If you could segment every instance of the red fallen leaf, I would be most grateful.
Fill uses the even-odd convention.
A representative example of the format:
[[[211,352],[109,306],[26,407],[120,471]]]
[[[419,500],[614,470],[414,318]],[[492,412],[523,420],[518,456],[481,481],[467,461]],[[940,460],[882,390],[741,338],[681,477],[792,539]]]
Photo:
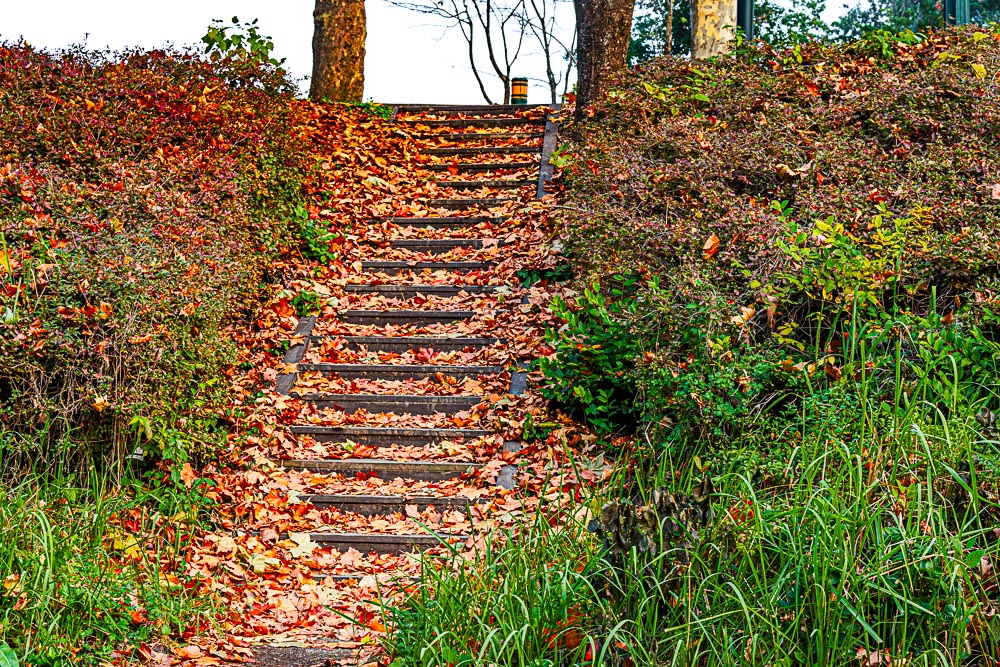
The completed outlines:
[[[453,176],[458,176],[460,169],[458,162],[457,157],[452,160],[447,169],[449,173]]]
[[[706,258],[714,257],[718,252],[720,244],[720,239],[713,233],[705,243],[703,247],[703,251]]]

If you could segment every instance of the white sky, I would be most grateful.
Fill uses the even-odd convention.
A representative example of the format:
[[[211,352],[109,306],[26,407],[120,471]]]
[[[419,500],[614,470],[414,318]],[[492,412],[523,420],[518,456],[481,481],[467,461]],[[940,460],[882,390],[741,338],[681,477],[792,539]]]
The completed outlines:
[[[213,18],[228,21],[236,14],[243,22],[257,18],[261,32],[274,38],[274,56],[287,58],[285,66],[297,79],[310,75],[313,0],[169,0],[163,3],[133,0],[0,0],[0,40],[15,41],[21,37],[34,46],[52,49],[85,42],[91,48],[138,46],[152,49],[169,43],[179,46],[197,44]],[[365,98],[385,102],[483,103],[468,62],[465,42],[457,33],[447,32],[435,19],[389,5],[385,0],[367,0],[368,28]],[[534,47],[526,47],[514,76],[544,77],[544,66]],[[549,102],[548,92],[533,81],[528,101]],[[571,29],[573,16],[572,3],[565,2],[560,15],[561,24]]]

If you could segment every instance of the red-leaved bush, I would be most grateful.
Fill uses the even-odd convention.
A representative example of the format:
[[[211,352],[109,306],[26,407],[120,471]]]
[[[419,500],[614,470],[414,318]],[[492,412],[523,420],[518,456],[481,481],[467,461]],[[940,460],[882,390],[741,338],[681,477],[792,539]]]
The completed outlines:
[[[65,438],[98,445],[135,443],[134,429],[178,459],[186,449],[208,439],[226,417],[215,405],[220,381],[234,349],[222,330],[256,302],[275,247],[287,237],[288,206],[295,195],[301,155],[294,138],[295,100],[277,91],[289,89],[282,72],[249,63],[207,62],[190,55],[158,52],[103,55],[86,52],[42,53],[22,44],[0,45],[0,435],[8,451]]]

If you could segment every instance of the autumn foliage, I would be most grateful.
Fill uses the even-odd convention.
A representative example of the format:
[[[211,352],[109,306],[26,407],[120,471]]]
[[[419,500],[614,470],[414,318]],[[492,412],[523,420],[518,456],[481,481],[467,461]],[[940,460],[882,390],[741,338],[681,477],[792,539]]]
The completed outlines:
[[[0,46],[0,400],[0,427],[23,434],[45,432],[49,442],[71,433],[76,442],[134,444],[139,434],[152,451],[182,459],[186,450],[208,440],[226,417],[214,407],[217,385],[233,350],[220,328],[241,316],[257,297],[277,244],[289,241],[285,224],[299,158],[293,139],[294,106],[289,98],[264,91],[288,88],[281,72],[249,63],[222,61],[211,64],[188,55],[157,52],[104,55],[87,52],[42,53],[20,43]]]

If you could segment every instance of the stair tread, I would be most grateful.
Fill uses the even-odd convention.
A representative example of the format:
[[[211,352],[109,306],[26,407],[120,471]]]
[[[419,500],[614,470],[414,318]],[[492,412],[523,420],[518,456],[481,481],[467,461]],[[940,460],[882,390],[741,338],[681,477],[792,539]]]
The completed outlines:
[[[300,371],[309,370],[335,373],[341,371],[366,371],[374,373],[390,373],[394,372],[405,373],[411,372],[418,373],[426,372],[494,374],[504,372],[504,368],[500,366],[462,365],[443,365],[425,364],[419,365],[397,364],[344,364],[322,363],[299,363],[298,367]]]

